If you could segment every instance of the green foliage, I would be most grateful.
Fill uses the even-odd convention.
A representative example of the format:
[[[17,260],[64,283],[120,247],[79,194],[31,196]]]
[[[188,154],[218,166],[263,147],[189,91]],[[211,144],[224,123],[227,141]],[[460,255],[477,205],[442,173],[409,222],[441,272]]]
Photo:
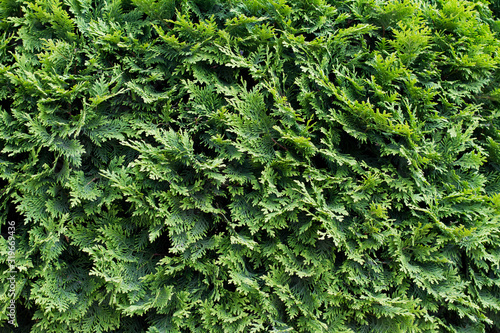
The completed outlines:
[[[293,0],[173,1],[147,0],[0,0],[0,220],[2,228],[0,268],[7,272],[6,221],[16,221],[16,327],[27,332],[495,332],[500,330],[500,195],[500,7],[498,2],[454,0],[425,1],[415,0],[297,1]],[[7,331],[8,284],[4,273],[0,290],[0,328]]]

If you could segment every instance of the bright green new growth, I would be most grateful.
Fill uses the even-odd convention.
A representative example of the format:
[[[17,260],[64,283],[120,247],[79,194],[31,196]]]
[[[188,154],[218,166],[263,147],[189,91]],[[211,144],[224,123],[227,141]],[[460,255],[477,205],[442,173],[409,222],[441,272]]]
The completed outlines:
[[[483,0],[399,1],[256,0],[182,1],[144,0],[0,0],[0,219],[2,227],[0,268],[7,272],[6,221],[16,221],[17,323],[24,332],[496,332],[500,327],[500,2]],[[8,330],[8,274],[0,278],[0,327]]]

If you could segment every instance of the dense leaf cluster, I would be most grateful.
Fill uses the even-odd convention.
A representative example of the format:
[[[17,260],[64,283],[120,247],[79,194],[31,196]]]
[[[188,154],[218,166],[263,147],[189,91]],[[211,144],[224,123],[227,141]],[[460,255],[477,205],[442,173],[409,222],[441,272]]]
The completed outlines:
[[[300,0],[0,0],[0,220],[2,228],[0,269],[7,271],[6,221],[16,221],[16,302],[19,330],[32,332],[499,332],[500,324],[500,2],[481,0]],[[0,279],[0,326],[9,329],[6,307],[9,302],[5,273]]]

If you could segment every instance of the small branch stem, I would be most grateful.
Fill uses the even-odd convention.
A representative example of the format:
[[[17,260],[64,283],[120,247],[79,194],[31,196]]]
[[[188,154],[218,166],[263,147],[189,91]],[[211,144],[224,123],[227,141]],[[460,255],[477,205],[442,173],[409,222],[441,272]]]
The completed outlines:
[[[87,186],[91,183],[99,178],[100,177],[94,177],[93,179],[88,182],[85,186]]]
[[[285,150],[286,151],[288,151],[288,149],[279,143],[273,138],[271,136],[271,140],[277,145],[281,148]]]

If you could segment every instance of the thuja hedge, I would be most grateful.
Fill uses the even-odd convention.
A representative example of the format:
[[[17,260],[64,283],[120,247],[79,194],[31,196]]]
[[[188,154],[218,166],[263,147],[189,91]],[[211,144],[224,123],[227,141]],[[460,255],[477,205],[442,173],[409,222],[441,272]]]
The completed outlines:
[[[0,5],[0,193],[1,239],[0,331],[33,332],[500,332],[500,29],[500,3],[495,1],[277,0],[159,1],[151,0],[1,0]],[[10,291],[8,227],[15,223],[15,318],[9,317]]]

